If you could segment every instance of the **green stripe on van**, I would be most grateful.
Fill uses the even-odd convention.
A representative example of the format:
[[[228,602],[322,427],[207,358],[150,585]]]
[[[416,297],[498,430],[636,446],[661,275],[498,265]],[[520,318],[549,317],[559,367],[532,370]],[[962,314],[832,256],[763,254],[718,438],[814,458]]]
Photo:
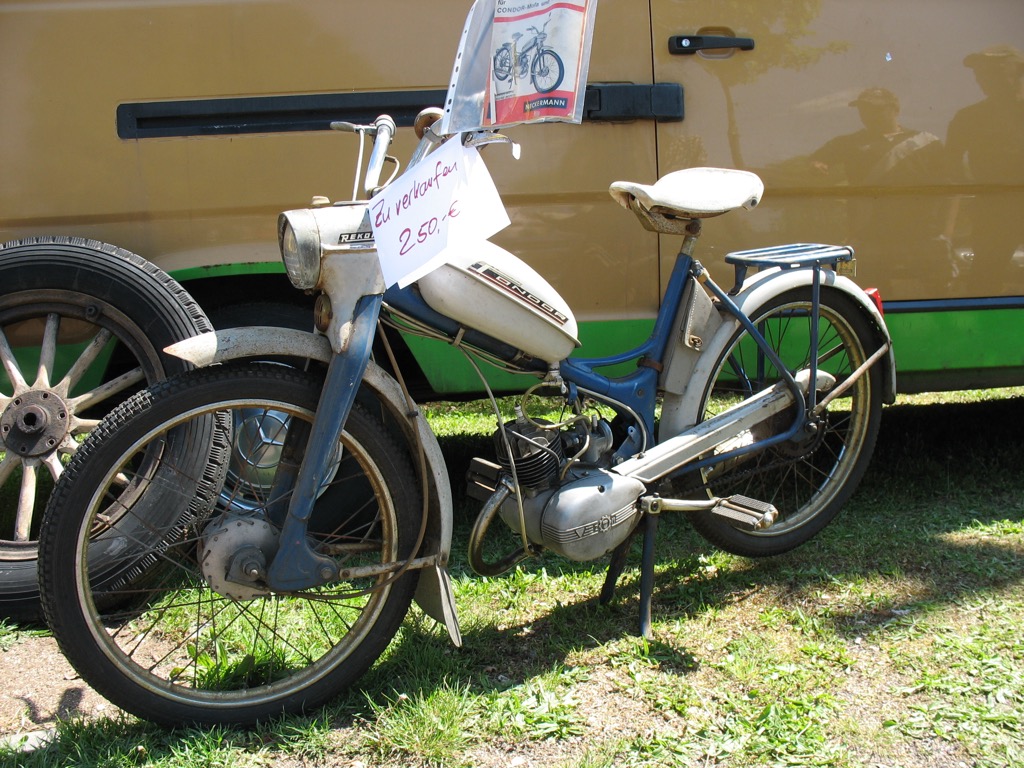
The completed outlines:
[[[1024,382],[1024,309],[972,309],[968,310],[889,313],[886,318],[894,343],[897,368],[897,389],[902,392],[1006,386]],[[439,342],[418,337],[406,337],[409,347],[435,391],[452,395],[480,393],[482,388],[475,372],[458,350]],[[576,353],[592,357],[614,354],[636,346],[651,332],[653,320],[581,322],[579,335],[584,346]],[[532,377],[510,374],[485,364],[482,368],[492,388],[503,391],[523,391],[536,380]],[[630,365],[619,366],[619,374],[628,372]]]

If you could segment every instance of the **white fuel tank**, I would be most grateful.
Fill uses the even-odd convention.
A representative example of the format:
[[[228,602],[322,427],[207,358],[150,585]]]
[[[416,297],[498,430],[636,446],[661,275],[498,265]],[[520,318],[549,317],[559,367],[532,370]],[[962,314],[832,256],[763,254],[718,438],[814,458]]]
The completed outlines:
[[[430,307],[468,327],[515,346],[535,358],[555,363],[565,358],[579,345],[577,323],[569,307],[550,284],[527,264],[513,254],[486,241],[452,254],[448,262],[422,278],[417,283],[424,299]]]

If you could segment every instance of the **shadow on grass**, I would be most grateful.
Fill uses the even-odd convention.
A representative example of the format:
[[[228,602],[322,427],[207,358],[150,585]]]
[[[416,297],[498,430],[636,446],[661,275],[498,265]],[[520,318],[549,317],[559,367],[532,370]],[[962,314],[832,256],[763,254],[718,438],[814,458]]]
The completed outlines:
[[[680,516],[663,518],[658,537],[658,562],[653,609],[656,629],[659,622],[701,619],[755,591],[793,607],[835,583],[865,583],[889,594],[850,599],[851,609],[831,610],[821,617],[840,636],[852,637],[881,626],[907,610],[925,604],[946,604],[1024,581],[1024,536],[992,533],[991,528],[1002,524],[1017,532],[1024,521],[1024,451],[1024,398],[970,403],[886,408],[878,444],[860,489],[838,518],[813,541],[788,554],[762,560],[728,558],[725,567],[706,567],[717,555]],[[579,650],[617,641],[638,631],[639,548],[636,543],[611,605],[598,606],[596,594],[562,604],[528,622],[499,627],[495,620],[464,627],[464,648],[455,652],[438,633],[420,630],[407,633],[363,690],[411,684],[420,693],[441,682],[472,685],[477,691],[488,691],[555,670]],[[488,441],[461,437],[444,445],[455,484],[474,450],[488,451]],[[520,572],[601,573],[603,566],[545,557],[520,564]],[[684,674],[700,662],[686,649],[655,641],[649,653],[668,660],[668,667]],[[462,546],[472,521],[468,513],[456,521],[457,546]],[[457,571],[465,556],[456,548],[453,566]],[[437,645],[437,657],[426,663],[430,646]]]

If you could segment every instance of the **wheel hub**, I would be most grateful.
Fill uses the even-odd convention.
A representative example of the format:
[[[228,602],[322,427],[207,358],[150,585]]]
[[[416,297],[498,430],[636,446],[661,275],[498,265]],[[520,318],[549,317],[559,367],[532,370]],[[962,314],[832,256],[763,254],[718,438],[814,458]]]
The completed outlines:
[[[30,390],[13,399],[0,417],[0,435],[7,450],[25,459],[41,458],[51,453],[64,441],[70,429],[69,409],[61,397],[48,390]]]
[[[225,486],[234,488],[235,492],[221,496],[224,506],[240,511],[260,509],[270,492],[283,449],[289,422],[288,415],[277,411],[254,411],[245,413],[243,418],[234,425],[235,440],[232,452],[229,470],[229,481]]]
[[[261,517],[226,513],[211,521],[208,525],[200,542],[200,562],[203,576],[214,591],[234,600],[249,600],[270,594],[265,584],[267,566],[278,549],[279,531]]]
[[[821,446],[827,432],[826,423],[823,417],[818,417],[813,419],[809,418],[800,432],[790,440],[779,444],[775,448],[779,453],[790,458],[799,459],[814,453]]]

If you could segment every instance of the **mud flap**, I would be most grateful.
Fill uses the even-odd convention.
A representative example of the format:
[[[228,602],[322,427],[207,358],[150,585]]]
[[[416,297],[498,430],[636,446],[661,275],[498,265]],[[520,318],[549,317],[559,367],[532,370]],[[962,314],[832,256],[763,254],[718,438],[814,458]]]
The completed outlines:
[[[415,597],[415,601],[427,615],[445,627],[453,644],[457,647],[462,647],[462,638],[456,612],[454,596],[450,576],[446,568],[436,564],[431,568],[425,568],[421,573]]]

